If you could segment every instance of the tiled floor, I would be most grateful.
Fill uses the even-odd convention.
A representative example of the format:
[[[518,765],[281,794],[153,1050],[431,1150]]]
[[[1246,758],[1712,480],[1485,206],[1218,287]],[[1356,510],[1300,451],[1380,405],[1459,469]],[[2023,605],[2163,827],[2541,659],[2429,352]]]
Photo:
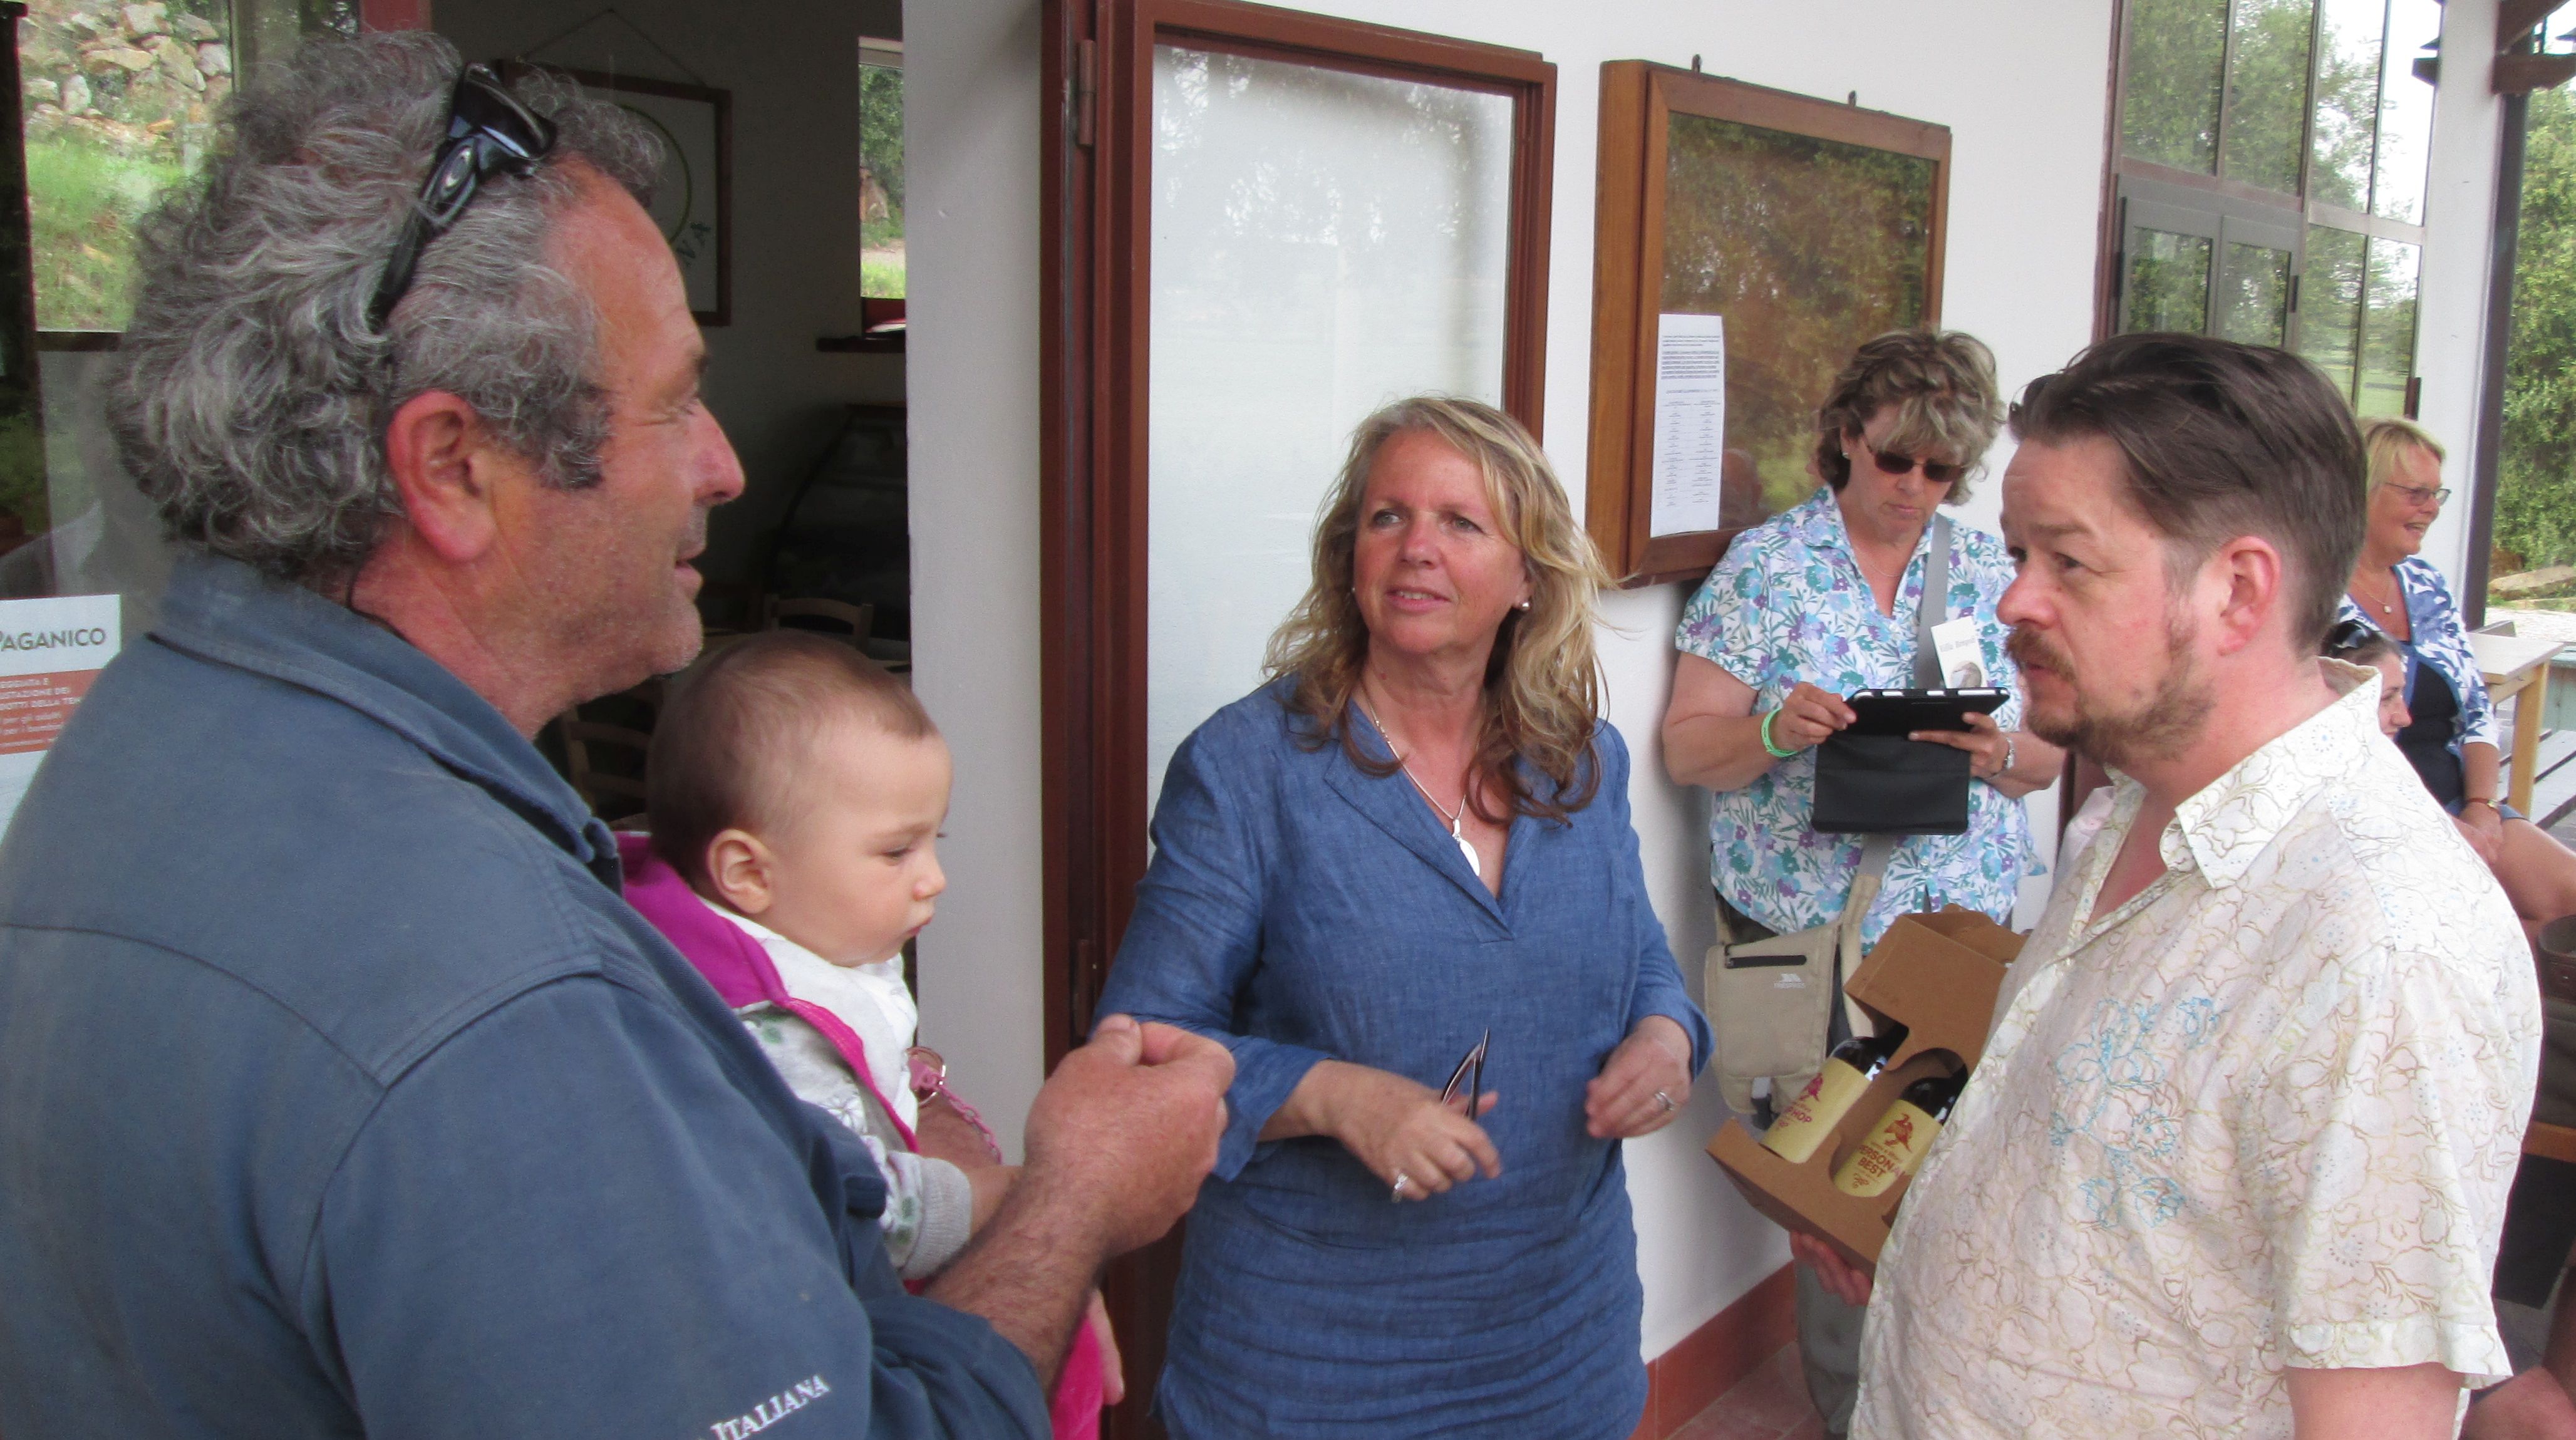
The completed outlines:
[[[1793,1342],[1717,1400],[1712,1406],[1674,1432],[1670,1440],[1822,1440],[1823,1426],[1808,1397],[1800,1374],[1797,1348]]]

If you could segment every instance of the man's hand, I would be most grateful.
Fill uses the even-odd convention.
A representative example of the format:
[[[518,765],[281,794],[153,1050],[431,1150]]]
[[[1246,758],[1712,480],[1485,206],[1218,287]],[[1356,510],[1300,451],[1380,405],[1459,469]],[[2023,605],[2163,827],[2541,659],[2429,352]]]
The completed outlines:
[[[1059,1202],[1092,1212],[1106,1246],[1103,1258],[1127,1252],[1161,1237],[1193,1203],[1201,1182],[1213,1167],[1226,1120],[1224,1095],[1235,1071],[1231,1055],[1222,1045],[1186,1031],[1115,1014],[1100,1022],[1090,1043],[1066,1056],[1041,1090],[1028,1116],[1024,1185],[1040,1187]]]
[[[1813,1269],[1824,1288],[1849,1305],[1858,1308],[1866,1307],[1875,1288],[1871,1277],[1850,1266],[1825,1242],[1803,1233],[1791,1232],[1790,1241],[1795,1260]]]
[[[991,1222],[929,1287],[930,1298],[983,1317],[1030,1358],[1042,1383],[1051,1388],[1104,1261],[1160,1237],[1188,1208],[1214,1162],[1225,1122],[1224,1093],[1234,1075],[1231,1054],[1215,1042],[1163,1025],[1141,1025],[1123,1014],[1102,1020],[1091,1043],[1065,1057],[1040,1091],[1025,1126],[1027,1160]]]

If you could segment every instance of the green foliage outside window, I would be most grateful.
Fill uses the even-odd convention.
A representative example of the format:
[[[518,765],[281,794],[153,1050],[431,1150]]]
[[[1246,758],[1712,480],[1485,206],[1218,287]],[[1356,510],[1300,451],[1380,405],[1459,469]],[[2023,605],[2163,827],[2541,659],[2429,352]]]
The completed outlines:
[[[2130,39],[2123,120],[2123,147],[2129,155],[2200,173],[2214,172],[2228,5],[2226,0],[2138,0],[2128,10]]]
[[[2504,376],[2503,431],[2493,519],[2494,575],[2576,562],[2576,104],[2564,88],[2531,94],[2512,325]]]
[[[860,66],[862,295],[873,298],[900,298],[905,295],[903,73],[899,68],[875,65]]]

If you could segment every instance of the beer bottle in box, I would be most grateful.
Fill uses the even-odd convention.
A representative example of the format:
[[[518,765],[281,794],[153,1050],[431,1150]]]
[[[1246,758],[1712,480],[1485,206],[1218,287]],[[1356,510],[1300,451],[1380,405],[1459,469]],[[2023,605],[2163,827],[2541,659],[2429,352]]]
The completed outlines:
[[[1835,1127],[1902,1046],[1907,1033],[1905,1027],[1891,1024],[1885,1032],[1870,1036],[1854,1036],[1836,1047],[1800,1095],[1780,1112],[1760,1143],[1793,1164],[1804,1163],[1830,1137]]]
[[[1835,1171],[1834,1182],[1839,1191],[1861,1197],[1883,1195],[1901,1175],[1911,1174],[1919,1165],[1952,1110],[1964,1086],[1965,1072],[1930,1076],[1911,1083],[1882,1116],[1866,1138]]]

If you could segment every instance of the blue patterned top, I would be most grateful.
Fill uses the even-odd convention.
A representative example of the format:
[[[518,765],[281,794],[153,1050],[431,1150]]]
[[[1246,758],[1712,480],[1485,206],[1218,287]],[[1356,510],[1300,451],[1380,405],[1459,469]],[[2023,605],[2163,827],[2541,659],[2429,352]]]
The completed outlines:
[[[2428,662],[2449,682],[2458,700],[2459,718],[2449,749],[2456,759],[2466,742],[2480,742],[2501,748],[2501,731],[2453,593],[2439,569],[2418,555],[2400,560],[2394,572],[2409,617],[2412,640],[2406,680],[2407,697],[2411,705],[2415,690],[2415,664]],[[2386,634],[2379,621],[2346,594],[2337,618],[2358,620]]]
[[[1821,486],[1811,498],[1738,537],[1686,607],[1675,640],[1680,649],[1712,661],[1755,690],[1755,713],[1776,707],[1801,680],[1842,695],[1866,688],[1910,687],[1929,526],[1902,578],[1893,616],[1881,615],[1854,555],[1834,492]],[[1718,892],[1746,916],[1784,933],[1826,923],[1839,914],[1858,866],[1862,838],[1812,831],[1814,751],[1788,758],[1740,790],[1713,792],[1711,875]],[[1962,836],[1909,836],[1895,851],[1881,895],[1864,920],[1863,943],[1873,943],[1894,917],[1951,902],[2008,920],[2023,876],[2040,873],[2022,804],[1979,780],[1972,783],[1969,828]],[[2017,692],[2019,678],[1995,610],[2015,571],[1999,538],[1953,521],[1945,615],[1973,616],[1979,621],[1987,684]],[[2018,729],[2022,700],[2016,695],[1996,715],[2005,731]]]

